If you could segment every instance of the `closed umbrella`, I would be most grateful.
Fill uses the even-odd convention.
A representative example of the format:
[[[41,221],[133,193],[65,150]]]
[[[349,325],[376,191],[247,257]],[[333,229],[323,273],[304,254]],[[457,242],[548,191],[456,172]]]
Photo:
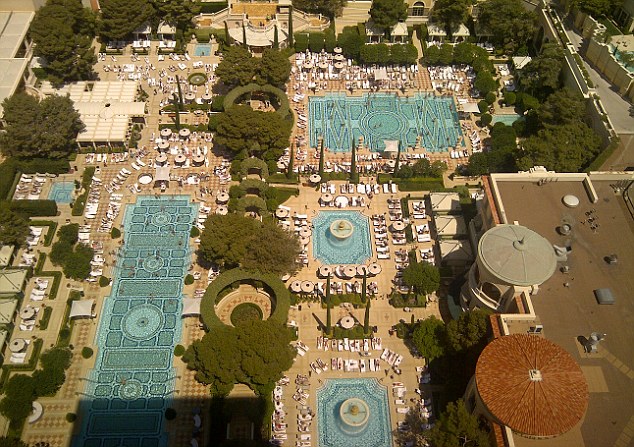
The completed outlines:
[[[294,280],[290,285],[290,290],[295,293],[297,293],[301,292],[301,282],[298,280]]]
[[[368,272],[373,275],[377,275],[381,273],[382,269],[380,265],[377,263],[371,263],[368,268]]]
[[[321,180],[321,176],[317,174],[313,174],[309,177],[309,181],[314,184],[316,184],[320,182]]]
[[[301,284],[301,291],[305,293],[309,293],[313,291],[314,291],[314,284],[310,281],[303,281]]]
[[[318,272],[321,277],[326,277],[330,276],[333,272],[333,270],[331,266],[329,265],[322,265],[321,267],[320,265]]]
[[[172,134],[172,130],[169,128],[162,128],[160,132],[161,137],[165,137],[167,138],[171,136]]]

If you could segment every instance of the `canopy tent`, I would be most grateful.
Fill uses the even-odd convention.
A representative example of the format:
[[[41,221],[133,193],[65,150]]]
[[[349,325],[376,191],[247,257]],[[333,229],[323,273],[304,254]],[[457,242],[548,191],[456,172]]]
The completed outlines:
[[[387,69],[384,67],[379,67],[381,68],[377,68],[374,72],[374,76],[376,81],[384,80],[388,80],[389,78],[387,73]]]
[[[466,113],[480,113],[477,103],[471,103],[470,102],[462,104],[462,111]]]
[[[398,152],[399,142],[398,140],[384,140],[385,147],[384,151],[387,152]]]
[[[473,261],[473,252],[469,240],[440,240],[439,247],[443,264],[452,265],[465,265]]]
[[[13,269],[11,270],[4,270],[0,271],[0,296],[13,295],[21,292],[25,283],[28,271],[25,269]]]
[[[93,308],[95,301],[94,299],[90,299],[86,300],[79,300],[73,301],[69,318],[74,318],[87,317],[91,318],[96,316],[93,312]]]
[[[12,323],[15,314],[18,306],[18,300],[13,298],[9,299],[0,299],[0,325],[7,325]]]
[[[155,177],[154,178],[155,182],[169,182],[170,178],[170,166],[158,166],[160,167],[156,167]]]
[[[196,316],[200,315],[200,308],[201,300],[194,298],[182,298],[183,304],[182,315],[183,317],[190,316]]]
[[[522,56],[518,57],[512,57],[512,62],[515,69],[520,70],[524,68],[532,59],[530,56]]]

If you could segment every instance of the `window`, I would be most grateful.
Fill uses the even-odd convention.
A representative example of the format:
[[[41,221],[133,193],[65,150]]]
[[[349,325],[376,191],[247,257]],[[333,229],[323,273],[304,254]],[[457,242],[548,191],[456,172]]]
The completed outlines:
[[[415,2],[413,6],[411,15],[416,17],[420,17],[425,16],[425,4],[422,2]]]

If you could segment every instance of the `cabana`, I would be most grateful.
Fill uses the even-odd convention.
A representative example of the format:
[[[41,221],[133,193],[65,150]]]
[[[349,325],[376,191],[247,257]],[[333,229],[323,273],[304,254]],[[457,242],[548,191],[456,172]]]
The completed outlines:
[[[194,298],[183,298],[182,300],[183,302],[182,317],[193,316],[200,316],[200,308],[201,300]]]
[[[169,187],[170,175],[170,166],[157,166],[156,169],[154,179],[155,184],[153,185],[156,187]]]
[[[18,299],[0,299],[0,325],[4,325],[3,326],[12,324],[17,310],[18,304]]]
[[[27,274],[27,269],[14,269],[12,270],[6,270],[0,271],[0,296],[12,296],[21,293],[23,290]]]
[[[473,261],[473,253],[469,240],[441,240],[439,246],[442,264],[449,266],[463,266],[470,265]]]
[[[160,22],[157,29],[157,35],[160,40],[167,41],[171,41],[175,40],[176,27],[169,24],[165,22]]]
[[[386,156],[390,158],[396,158],[397,154],[398,154],[399,142],[398,140],[384,140],[385,147],[384,152],[384,156]]]
[[[79,300],[73,301],[70,313],[69,318],[93,318],[97,316],[93,313],[93,309],[95,301],[94,299],[90,299],[86,300]]]

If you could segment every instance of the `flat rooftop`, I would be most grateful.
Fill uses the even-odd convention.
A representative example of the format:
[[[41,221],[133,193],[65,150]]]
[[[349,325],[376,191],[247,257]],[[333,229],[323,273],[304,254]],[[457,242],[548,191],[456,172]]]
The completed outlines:
[[[496,182],[508,223],[517,222],[537,232],[554,244],[561,246],[570,245],[571,249],[566,262],[559,262],[558,267],[569,265],[569,273],[563,273],[558,269],[550,279],[542,285],[538,294],[532,297],[534,309],[544,327],[544,335],[567,350],[579,364],[588,382],[590,397],[587,413],[581,424],[563,436],[548,440],[531,440],[514,435],[515,446],[557,447],[576,446],[631,446],[634,422],[634,340],[632,329],[634,325],[634,249],[634,220],[629,212],[621,195],[615,194],[611,185],[614,181],[591,181],[600,200],[592,204],[582,181],[553,181],[540,186],[528,181],[508,181],[497,178]],[[599,354],[586,354],[578,340],[580,336],[588,337],[592,332],[607,333],[606,339],[599,344]],[[612,288],[617,301],[614,305],[598,305],[593,292],[596,288]],[[566,208],[561,199],[568,193],[579,197],[580,203],[577,208]],[[557,229],[564,221],[572,226],[572,232],[567,236],[560,235]],[[587,212],[592,212],[599,226],[595,231],[589,227]],[[617,253],[619,263],[608,266],[603,257]]]

